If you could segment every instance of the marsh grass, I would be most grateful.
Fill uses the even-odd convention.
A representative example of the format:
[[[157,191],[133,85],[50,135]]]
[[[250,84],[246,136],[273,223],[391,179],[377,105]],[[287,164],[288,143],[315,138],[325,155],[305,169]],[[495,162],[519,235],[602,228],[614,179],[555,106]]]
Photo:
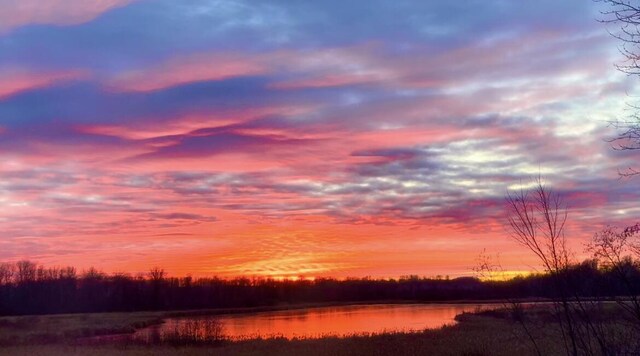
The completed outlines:
[[[173,322],[173,327],[168,330],[162,329],[153,329],[148,333],[133,337],[130,341],[136,343],[140,343],[150,345],[169,345],[176,346],[199,345],[219,345],[226,341],[222,324],[218,319],[212,318],[198,318],[196,319],[186,319]]]

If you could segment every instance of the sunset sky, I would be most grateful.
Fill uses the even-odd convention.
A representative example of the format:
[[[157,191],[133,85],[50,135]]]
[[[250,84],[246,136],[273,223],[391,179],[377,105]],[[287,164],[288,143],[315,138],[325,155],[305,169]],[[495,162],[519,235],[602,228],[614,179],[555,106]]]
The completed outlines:
[[[613,151],[606,139],[615,133],[606,122],[628,113],[626,106],[639,94],[638,78],[618,73],[613,65],[621,59],[616,42],[598,20],[598,3],[582,0],[507,1],[503,0],[464,1],[106,0],[0,0],[0,262],[28,258],[48,266],[70,265],[136,273],[154,266],[164,267],[170,275],[334,276],[469,275],[480,251],[499,252],[504,269],[529,270],[537,265],[529,253],[510,240],[504,225],[504,193],[540,173],[566,200],[570,208],[568,235],[577,257],[583,257],[583,242],[606,223],[623,225],[638,220],[639,179],[618,179],[617,170],[637,165],[638,155]]]

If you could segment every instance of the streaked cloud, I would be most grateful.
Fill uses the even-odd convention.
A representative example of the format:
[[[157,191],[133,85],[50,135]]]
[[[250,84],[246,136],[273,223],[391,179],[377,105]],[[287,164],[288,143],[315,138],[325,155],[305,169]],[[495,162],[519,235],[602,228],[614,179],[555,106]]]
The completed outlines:
[[[628,223],[637,218],[637,183],[617,180],[616,170],[637,162],[636,156],[612,152],[604,139],[612,133],[606,121],[624,114],[627,95],[638,91],[634,80],[615,71],[616,44],[596,20],[598,4],[578,1],[522,3],[498,1],[440,2],[394,1],[251,2],[241,1],[50,1],[40,7],[29,1],[0,0],[0,53],[0,236],[0,259],[29,258],[52,264],[96,265],[107,270],[142,271],[152,265],[165,265],[171,274],[393,276],[404,274],[466,274],[478,252],[487,247],[502,249],[506,267],[519,271],[532,262],[504,234],[502,212],[505,190],[525,184],[531,176],[544,175],[552,187],[565,195],[571,207],[571,241],[581,253],[580,241],[603,223]]]
[[[90,75],[82,69],[56,72],[35,72],[25,68],[13,67],[7,68],[0,68],[0,100],[4,99],[12,95],[31,90],[42,88],[67,81],[72,81],[85,79]]]
[[[78,24],[89,21],[100,15],[102,13],[111,9],[128,4],[136,0],[93,0],[89,1],[75,0],[22,0],[18,1],[8,0],[2,0],[0,3],[2,10],[0,13],[0,33],[5,32],[18,27],[31,24],[54,25],[69,25]]]
[[[151,91],[195,82],[216,81],[236,77],[257,75],[263,73],[264,69],[261,64],[247,59],[241,56],[207,55],[197,55],[186,58],[177,58],[155,67],[129,71],[120,74],[109,82],[109,86],[117,90],[134,91]]]

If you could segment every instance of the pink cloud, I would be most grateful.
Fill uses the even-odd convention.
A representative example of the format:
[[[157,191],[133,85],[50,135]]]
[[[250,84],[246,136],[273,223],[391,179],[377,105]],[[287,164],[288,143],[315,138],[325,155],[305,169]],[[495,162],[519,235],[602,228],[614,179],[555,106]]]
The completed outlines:
[[[87,77],[88,73],[83,70],[73,70],[54,72],[35,72],[18,68],[5,68],[0,70],[0,99],[5,98],[18,93],[38,88],[46,87],[56,82],[81,79]]]
[[[391,79],[397,74],[393,66],[384,67],[373,63],[375,45],[367,44],[344,48],[331,48],[308,51],[281,50],[259,54],[250,54],[236,53],[232,54],[202,53],[172,58],[150,68],[140,68],[123,73],[113,78],[107,79],[107,86],[117,91],[151,91],[199,81],[214,81],[243,76],[278,73],[292,75],[296,78],[280,80],[272,85],[273,88],[286,89],[329,87],[380,82]]]
[[[146,92],[199,81],[209,81],[222,80],[239,76],[256,75],[265,72],[266,68],[257,61],[243,57],[230,55],[208,54],[198,54],[184,57],[174,58],[153,67],[134,70],[123,73],[107,81],[107,86],[118,91],[137,91]]]
[[[284,116],[293,115],[302,115],[311,111],[314,107],[278,105],[264,107],[221,110],[212,110],[211,112],[191,113],[167,119],[162,125],[158,125],[158,119],[145,118],[119,125],[94,124],[80,125],[77,128],[79,132],[117,137],[134,140],[150,139],[165,136],[185,134],[203,128],[210,129],[239,124],[264,117],[280,115]]]
[[[114,8],[126,5],[136,0],[0,0],[0,34],[24,25],[33,24],[73,25],[90,21],[104,12]]]

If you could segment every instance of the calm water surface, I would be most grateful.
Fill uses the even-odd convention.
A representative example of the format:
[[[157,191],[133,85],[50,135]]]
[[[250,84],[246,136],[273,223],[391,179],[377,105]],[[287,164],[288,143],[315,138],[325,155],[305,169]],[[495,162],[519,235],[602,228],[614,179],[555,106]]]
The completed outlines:
[[[500,305],[493,304],[381,304],[379,305],[367,305],[328,307],[266,312],[247,314],[224,315],[166,319],[164,324],[141,330],[137,332],[140,336],[146,333],[170,332],[189,320],[212,318],[218,319],[222,326],[224,335],[229,338],[236,339],[255,337],[267,337],[280,336],[288,338],[299,337],[319,337],[325,335],[334,335],[341,336],[360,333],[377,333],[385,331],[403,331],[422,330],[426,328],[439,328],[446,325],[455,323],[454,317],[460,313],[495,308]]]

